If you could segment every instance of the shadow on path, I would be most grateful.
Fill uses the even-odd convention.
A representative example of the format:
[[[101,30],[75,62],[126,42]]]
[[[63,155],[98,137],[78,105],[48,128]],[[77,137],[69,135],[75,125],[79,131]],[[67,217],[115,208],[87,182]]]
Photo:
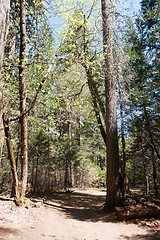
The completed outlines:
[[[21,232],[18,230],[12,228],[4,227],[0,227],[0,240],[1,240],[5,239],[3,240],[7,239],[6,236],[10,235],[14,236],[12,235],[16,236],[19,236]]]
[[[156,231],[149,231],[148,229],[148,233],[145,235],[141,235],[137,234],[136,236],[136,234],[131,236],[131,237],[121,235],[120,238],[120,239],[127,240],[160,240],[160,230]]]
[[[105,195],[99,194],[100,195],[87,193],[79,192],[73,192],[68,194],[63,192],[59,192],[52,195],[46,199],[45,203],[45,207],[50,209],[51,210],[55,210],[55,209],[65,214],[66,218],[70,218],[75,219],[81,221],[91,222],[112,223],[118,223],[120,222],[112,211],[112,213],[106,213],[102,211],[105,201]],[[121,235],[120,234],[119,239],[130,240],[159,240],[160,238],[160,231],[158,227],[157,228],[147,227],[147,234],[141,235],[136,233],[131,236]],[[138,225],[146,228],[146,225],[144,225],[139,222]],[[135,223],[136,222],[128,221],[125,224]]]
[[[45,201],[45,206],[47,207],[56,209],[64,213],[69,218],[75,219],[81,221],[88,221],[95,222],[99,221],[104,222],[118,222],[118,221],[114,213],[110,213],[108,214],[104,213],[102,209],[105,202],[105,195],[97,195],[86,193],[76,192],[68,193],[60,192],[52,195],[48,197]]]

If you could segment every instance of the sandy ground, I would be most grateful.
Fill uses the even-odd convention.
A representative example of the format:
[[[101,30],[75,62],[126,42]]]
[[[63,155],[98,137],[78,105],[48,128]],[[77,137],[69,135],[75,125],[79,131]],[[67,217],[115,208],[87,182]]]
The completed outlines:
[[[27,209],[20,207],[16,207],[13,202],[4,201],[0,201],[0,240],[78,240],[123,240],[121,239],[132,240],[145,239],[156,240],[160,239],[160,220],[148,220],[120,222],[113,213],[111,214],[106,214],[100,211],[105,200],[105,193],[92,190],[78,190],[68,194],[61,192],[45,197],[45,203],[39,208],[33,208]]]

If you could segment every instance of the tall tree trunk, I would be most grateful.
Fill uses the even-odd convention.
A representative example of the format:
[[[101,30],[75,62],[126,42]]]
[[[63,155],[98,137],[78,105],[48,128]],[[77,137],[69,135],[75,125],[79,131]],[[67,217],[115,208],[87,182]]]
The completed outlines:
[[[9,24],[9,16],[10,4],[10,0],[0,0],[0,77],[1,79],[1,74],[3,59],[4,51],[6,40]],[[2,97],[3,99],[2,92],[3,91],[2,89],[1,82],[0,85],[0,167],[1,165],[1,159],[3,146],[4,140],[4,136],[3,121],[2,117],[3,113],[3,102]]]
[[[111,38],[110,19],[109,0],[101,0],[102,14],[103,41],[104,63],[105,85],[106,107],[106,130],[107,162],[107,190],[106,201],[104,209],[107,211],[114,209],[120,202],[120,195],[119,174],[119,152],[118,147],[117,128],[116,105],[116,93],[115,82],[113,74],[113,64],[112,45]]]
[[[22,184],[21,193],[20,193],[22,200],[25,196],[26,189],[27,183],[28,163],[28,159],[27,140],[27,118],[26,114],[22,114],[25,112],[26,103],[25,88],[25,66],[26,46],[26,30],[25,11],[25,0],[20,0],[20,58],[19,77],[19,83],[20,103],[20,113],[21,115],[20,120],[21,130],[20,135],[21,145],[20,150],[21,148],[20,154],[21,152],[21,182]]]

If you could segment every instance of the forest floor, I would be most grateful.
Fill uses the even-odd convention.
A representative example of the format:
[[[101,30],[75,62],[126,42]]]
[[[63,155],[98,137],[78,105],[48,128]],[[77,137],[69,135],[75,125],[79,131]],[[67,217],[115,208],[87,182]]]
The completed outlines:
[[[113,213],[109,214],[100,211],[102,208],[105,201],[105,193],[91,189],[89,190],[75,190],[71,193],[58,192],[46,197],[44,203],[38,208],[31,208],[27,209],[22,207],[16,207],[13,201],[0,201],[0,240],[78,240],[120,240],[124,239],[129,240],[139,240],[137,239],[146,240],[156,240],[160,239],[160,220],[157,219],[124,221],[124,222],[119,221]]]

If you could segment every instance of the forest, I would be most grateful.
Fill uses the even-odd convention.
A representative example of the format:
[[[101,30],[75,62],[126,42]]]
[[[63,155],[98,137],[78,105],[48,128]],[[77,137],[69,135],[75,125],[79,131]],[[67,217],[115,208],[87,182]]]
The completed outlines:
[[[33,193],[41,194],[53,192],[59,189],[69,191],[73,188],[98,188],[107,192],[104,209],[114,208],[125,201],[127,192],[137,188],[139,192],[158,200],[160,181],[160,147],[159,143],[160,129],[160,108],[159,104],[160,92],[159,75],[160,63],[160,8],[158,0],[141,0],[139,13],[131,16],[128,7],[119,1],[99,0],[84,1],[80,0],[62,0],[58,1],[44,0],[2,0],[0,14],[0,75],[0,194],[11,194],[15,199],[17,205],[22,205],[26,195]]]

